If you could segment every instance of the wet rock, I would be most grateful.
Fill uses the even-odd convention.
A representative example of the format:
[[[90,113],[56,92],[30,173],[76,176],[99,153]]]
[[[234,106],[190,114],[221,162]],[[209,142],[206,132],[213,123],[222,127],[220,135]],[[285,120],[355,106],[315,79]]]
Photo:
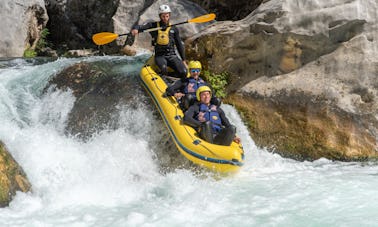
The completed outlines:
[[[122,51],[125,55],[130,56],[135,56],[137,52],[136,48],[128,45],[126,45],[126,46],[122,48]]]
[[[171,172],[178,168],[182,168],[192,165],[177,149],[151,99],[146,93],[140,85],[139,81],[136,77],[129,75],[126,76],[113,72],[117,70],[113,63],[101,62],[82,62],[71,66],[56,75],[45,89],[46,93],[50,88],[65,90],[70,89],[76,98],[73,108],[69,114],[66,130],[66,133],[76,137],[85,141],[89,139],[94,135],[104,130],[114,130],[122,128],[131,134],[137,137],[142,136],[146,139],[159,165],[160,171],[163,173]],[[139,114],[141,110],[148,113],[152,112],[154,120],[150,123],[154,126],[148,125],[151,129],[146,137],[146,132],[139,127],[144,124],[143,119],[140,123],[136,114]],[[137,122],[125,125],[122,118],[135,118]]]
[[[28,180],[25,173],[22,169],[13,158],[6,148],[4,144],[0,141],[0,207],[4,207],[8,205],[12,198],[16,193],[18,191],[27,192],[31,190],[31,185]]]
[[[54,86],[58,89],[66,90],[71,89],[76,99],[74,106],[69,116],[67,128],[67,132],[82,138],[89,138],[92,134],[107,128],[117,128],[117,122],[111,119],[115,119],[118,111],[117,105],[128,100],[133,98],[136,90],[135,83],[131,82],[132,78],[128,77],[123,77],[112,72],[111,64],[107,65],[106,62],[91,63],[81,62],[67,68],[54,77],[50,82],[48,87]]]
[[[68,57],[86,57],[91,56],[98,55],[98,51],[95,51],[91,49],[81,49],[79,50],[70,50],[65,54],[67,58]]]

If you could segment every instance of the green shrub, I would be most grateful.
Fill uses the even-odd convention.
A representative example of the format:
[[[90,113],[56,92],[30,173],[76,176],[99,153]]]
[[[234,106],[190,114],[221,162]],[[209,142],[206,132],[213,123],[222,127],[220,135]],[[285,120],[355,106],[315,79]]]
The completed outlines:
[[[39,52],[49,44],[46,40],[47,35],[50,34],[47,28],[44,28],[41,32],[41,36],[36,45],[35,49],[33,49],[30,47],[25,50],[23,56],[27,58],[31,58],[36,57],[38,52]]]
[[[50,34],[47,28],[44,28],[41,32],[41,36],[36,46],[36,50],[38,51],[44,48],[48,45],[48,42],[46,40],[47,35],[49,35]]]
[[[30,48],[29,48],[25,50],[23,56],[26,58],[32,58],[37,56],[37,55],[36,51]]]
[[[229,73],[225,72],[219,73],[221,74],[216,74],[205,70],[203,76],[206,81],[212,86],[217,97],[223,98],[226,97],[227,93],[226,92],[226,86],[228,83],[229,77],[230,77]]]

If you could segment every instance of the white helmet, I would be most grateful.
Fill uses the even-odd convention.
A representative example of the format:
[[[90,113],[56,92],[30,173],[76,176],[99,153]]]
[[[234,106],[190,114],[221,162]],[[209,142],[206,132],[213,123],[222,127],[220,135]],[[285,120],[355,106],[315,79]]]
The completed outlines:
[[[161,5],[159,8],[158,13],[159,15],[163,13],[171,13],[171,10],[169,6],[167,5]]]

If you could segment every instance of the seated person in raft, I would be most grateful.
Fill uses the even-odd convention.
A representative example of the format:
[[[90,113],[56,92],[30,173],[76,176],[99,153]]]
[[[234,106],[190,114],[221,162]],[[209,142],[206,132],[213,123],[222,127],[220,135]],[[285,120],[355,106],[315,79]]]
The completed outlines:
[[[201,63],[198,61],[190,61],[188,67],[189,67],[190,77],[185,78],[177,81],[171,85],[166,89],[166,95],[170,96],[174,96],[177,100],[180,106],[183,111],[187,110],[190,106],[194,104],[196,99],[196,92],[199,87],[204,86],[209,86],[200,76],[201,71],[202,67]],[[211,103],[220,107],[221,101],[218,97],[212,96]]]
[[[223,110],[219,107],[215,105],[210,103],[211,97],[211,89],[207,86],[203,86],[198,88],[196,92],[196,97],[199,102],[194,104],[185,112],[184,117],[184,123],[196,129],[200,137],[206,141],[212,143],[220,145],[229,146],[234,140],[237,144],[241,142],[240,138],[236,136],[236,127],[230,124],[229,120],[227,119]]]

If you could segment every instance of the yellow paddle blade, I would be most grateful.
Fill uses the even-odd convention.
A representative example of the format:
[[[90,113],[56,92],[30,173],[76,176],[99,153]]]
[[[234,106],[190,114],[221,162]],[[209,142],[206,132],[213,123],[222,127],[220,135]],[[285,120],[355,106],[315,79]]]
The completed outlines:
[[[216,17],[217,16],[213,13],[212,13],[210,14],[209,14],[198,17],[188,20],[189,23],[202,23],[211,21],[215,19]]]
[[[103,45],[111,42],[115,40],[119,35],[114,33],[108,32],[102,32],[100,33],[94,34],[92,37],[93,42],[97,45]]]

